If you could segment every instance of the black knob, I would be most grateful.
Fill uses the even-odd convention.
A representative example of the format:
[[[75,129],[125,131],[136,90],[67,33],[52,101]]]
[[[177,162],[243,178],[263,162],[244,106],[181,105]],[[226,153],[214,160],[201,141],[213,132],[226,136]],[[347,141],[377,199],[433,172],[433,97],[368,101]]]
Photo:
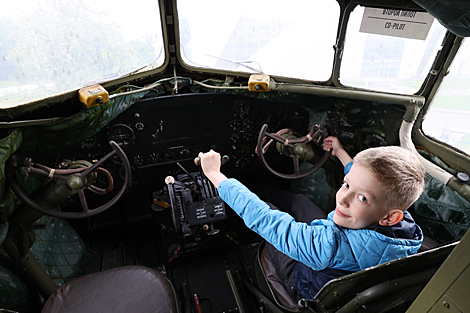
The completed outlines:
[[[240,170],[242,170],[246,167],[247,163],[247,160],[244,158],[242,158],[238,160],[237,161],[235,164],[236,168]]]

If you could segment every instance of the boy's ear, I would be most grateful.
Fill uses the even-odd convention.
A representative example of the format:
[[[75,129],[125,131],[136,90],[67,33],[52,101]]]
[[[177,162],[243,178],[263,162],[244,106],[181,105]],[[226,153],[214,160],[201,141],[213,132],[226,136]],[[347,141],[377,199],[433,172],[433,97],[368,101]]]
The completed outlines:
[[[384,218],[379,221],[379,225],[384,226],[392,226],[400,222],[403,218],[404,214],[402,210],[398,209],[391,209]]]

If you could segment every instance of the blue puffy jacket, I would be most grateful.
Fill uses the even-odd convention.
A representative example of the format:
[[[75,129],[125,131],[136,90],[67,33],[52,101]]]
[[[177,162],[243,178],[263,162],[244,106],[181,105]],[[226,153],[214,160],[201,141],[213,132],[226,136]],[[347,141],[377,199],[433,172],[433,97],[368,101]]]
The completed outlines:
[[[423,236],[419,226],[410,222],[414,233],[407,239],[393,238],[393,233],[400,234],[401,225],[395,227],[396,231],[389,227],[382,227],[382,233],[372,227],[357,230],[345,228],[337,225],[333,222],[333,212],[331,212],[326,220],[315,220],[310,224],[296,222],[293,217],[286,213],[276,210],[271,210],[268,205],[235,179],[228,179],[221,182],[218,188],[220,197],[242,218],[247,226],[273,245],[277,249],[292,258],[301,262],[317,272],[328,268],[339,269],[349,271],[356,271],[416,253],[422,244]],[[384,234],[388,230],[392,236]],[[406,224],[407,219],[403,219]],[[409,214],[405,215],[410,218]]]
[[[403,250],[403,253],[398,251],[396,258],[406,256],[405,253],[414,254],[417,250],[413,241],[422,242],[422,233],[420,228],[414,221],[409,212],[405,212],[403,220],[399,223],[393,226],[381,226],[377,224],[370,226],[366,229],[357,230],[356,234],[361,234],[364,236],[361,241],[364,245],[360,260],[364,258],[372,257],[372,260],[380,260],[378,264],[385,262],[383,258],[379,253],[382,252],[393,259],[393,251],[398,250]],[[329,268],[319,271],[312,269],[299,261],[294,268],[295,272],[295,282],[298,298],[311,299],[317,294],[326,283],[332,279],[349,274],[354,271],[346,271],[334,268]],[[354,245],[356,251],[360,252],[360,245]],[[370,238],[371,230],[373,235],[378,235],[378,240],[374,237]],[[377,249],[376,251],[369,251],[375,245]],[[411,246],[406,240],[413,240]],[[390,240],[380,240],[384,236]],[[365,264],[362,261],[358,264]],[[332,219],[332,213],[329,217]],[[366,239],[367,243],[363,243]]]

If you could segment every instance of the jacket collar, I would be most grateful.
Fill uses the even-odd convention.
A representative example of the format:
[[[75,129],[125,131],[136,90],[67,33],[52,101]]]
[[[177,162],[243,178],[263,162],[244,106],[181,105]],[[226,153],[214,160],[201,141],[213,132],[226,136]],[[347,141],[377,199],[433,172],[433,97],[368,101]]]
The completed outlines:
[[[411,215],[408,211],[405,210],[403,219],[395,225],[391,226],[382,226],[378,224],[371,225],[366,228],[377,232],[391,238],[410,239],[419,240],[420,234],[421,233],[417,230],[417,226]]]

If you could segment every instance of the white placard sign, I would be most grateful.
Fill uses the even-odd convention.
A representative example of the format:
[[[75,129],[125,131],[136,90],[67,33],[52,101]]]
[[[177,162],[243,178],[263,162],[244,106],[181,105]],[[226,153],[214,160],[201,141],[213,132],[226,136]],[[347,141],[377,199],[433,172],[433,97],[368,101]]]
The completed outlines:
[[[390,9],[365,8],[360,30],[360,32],[407,38],[425,40],[433,22],[434,18],[429,13],[406,10]]]

